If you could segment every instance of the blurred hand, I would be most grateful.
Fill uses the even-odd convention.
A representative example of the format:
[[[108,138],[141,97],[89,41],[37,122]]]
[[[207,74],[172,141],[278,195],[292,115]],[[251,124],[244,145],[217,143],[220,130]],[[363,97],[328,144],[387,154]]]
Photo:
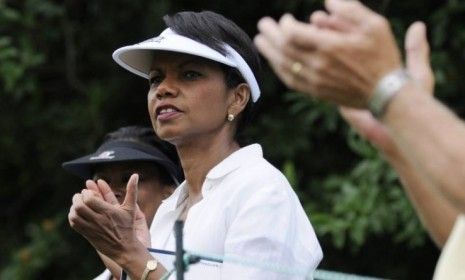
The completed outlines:
[[[141,243],[136,235],[135,224],[137,208],[137,192],[138,174],[133,174],[128,182],[127,187],[126,196],[124,202],[120,205],[112,192],[105,191],[101,192],[101,188],[105,189],[105,184],[92,185],[96,184],[90,180],[86,182],[87,189],[73,196],[73,202],[68,217],[71,227],[77,231],[87,239],[93,246],[97,250],[112,259],[116,260],[131,247],[136,246]]]
[[[366,108],[376,84],[384,75],[402,66],[399,50],[396,45],[395,40],[387,20],[356,1],[334,0],[329,0],[325,2],[328,13],[320,12],[313,16],[318,22],[320,15],[327,15],[326,28],[321,28],[314,23],[304,23],[296,21],[291,15],[284,15],[277,24],[272,18],[264,18],[257,23],[260,34],[256,36],[254,40],[259,50],[269,61],[274,70],[287,86],[314,96],[340,105],[361,108]]]
[[[416,22],[410,26],[407,32],[405,40],[406,61],[407,69],[413,80],[416,83],[424,89],[425,94],[433,94],[434,78],[429,59],[429,47],[426,36],[426,28],[424,24],[420,22]],[[378,121],[366,110],[361,110],[344,107],[340,107],[340,112],[344,118],[361,136],[365,138],[387,155],[397,155],[398,153],[392,138],[385,126]],[[323,24],[322,27],[330,27],[326,24]],[[323,17],[322,14],[316,17]],[[316,19],[320,22],[321,18]]]

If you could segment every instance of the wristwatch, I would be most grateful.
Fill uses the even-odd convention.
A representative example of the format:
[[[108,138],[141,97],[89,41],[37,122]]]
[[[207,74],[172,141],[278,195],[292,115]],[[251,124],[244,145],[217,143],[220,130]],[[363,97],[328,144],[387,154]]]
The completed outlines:
[[[156,270],[158,264],[157,260],[153,259],[147,261],[146,266],[142,274],[141,279],[142,280],[146,280],[150,272]]]
[[[376,118],[381,118],[386,110],[387,106],[392,99],[400,90],[405,84],[411,80],[411,79],[407,72],[403,68],[399,68],[389,73],[380,79],[372,95],[368,108],[371,112]]]

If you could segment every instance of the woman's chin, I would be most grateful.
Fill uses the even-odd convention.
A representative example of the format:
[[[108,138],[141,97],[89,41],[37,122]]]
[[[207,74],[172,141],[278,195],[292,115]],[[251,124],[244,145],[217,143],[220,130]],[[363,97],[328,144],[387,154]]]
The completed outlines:
[[[180,132],[172,129],[159,129],[155,131],[157,135],[159,138],[172,144],[175,144],[180,138]]]

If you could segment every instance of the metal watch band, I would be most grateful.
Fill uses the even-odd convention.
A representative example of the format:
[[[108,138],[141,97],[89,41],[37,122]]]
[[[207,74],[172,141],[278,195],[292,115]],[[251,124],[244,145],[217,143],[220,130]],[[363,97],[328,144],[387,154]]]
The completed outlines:
[[[388,105],[391,100],[399,91],[410,79],[410,77],[406,71],[402,67],[389,73],[382,78],[378,83],[375,89],[369,102],[369,109],[376,118],[380,118],[384,113]]]
[[[156,260],[152,259],[150,260],[148,260],[145,268],[142,274],[141,279],[142,280],[146,280],[148,276],[148,274],[152,271],[156,270],[157,266],[158,266],[158,262]]]

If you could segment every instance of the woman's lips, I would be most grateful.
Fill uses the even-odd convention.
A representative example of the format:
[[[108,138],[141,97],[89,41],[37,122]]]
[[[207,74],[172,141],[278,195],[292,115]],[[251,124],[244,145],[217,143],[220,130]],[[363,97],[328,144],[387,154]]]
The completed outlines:
[[[165,106],[163,107],[158,109],[157,112],[157,120],[160,121],[166,121],[174,119],[181,115],[182,112],[175,107],[173,106]]]

